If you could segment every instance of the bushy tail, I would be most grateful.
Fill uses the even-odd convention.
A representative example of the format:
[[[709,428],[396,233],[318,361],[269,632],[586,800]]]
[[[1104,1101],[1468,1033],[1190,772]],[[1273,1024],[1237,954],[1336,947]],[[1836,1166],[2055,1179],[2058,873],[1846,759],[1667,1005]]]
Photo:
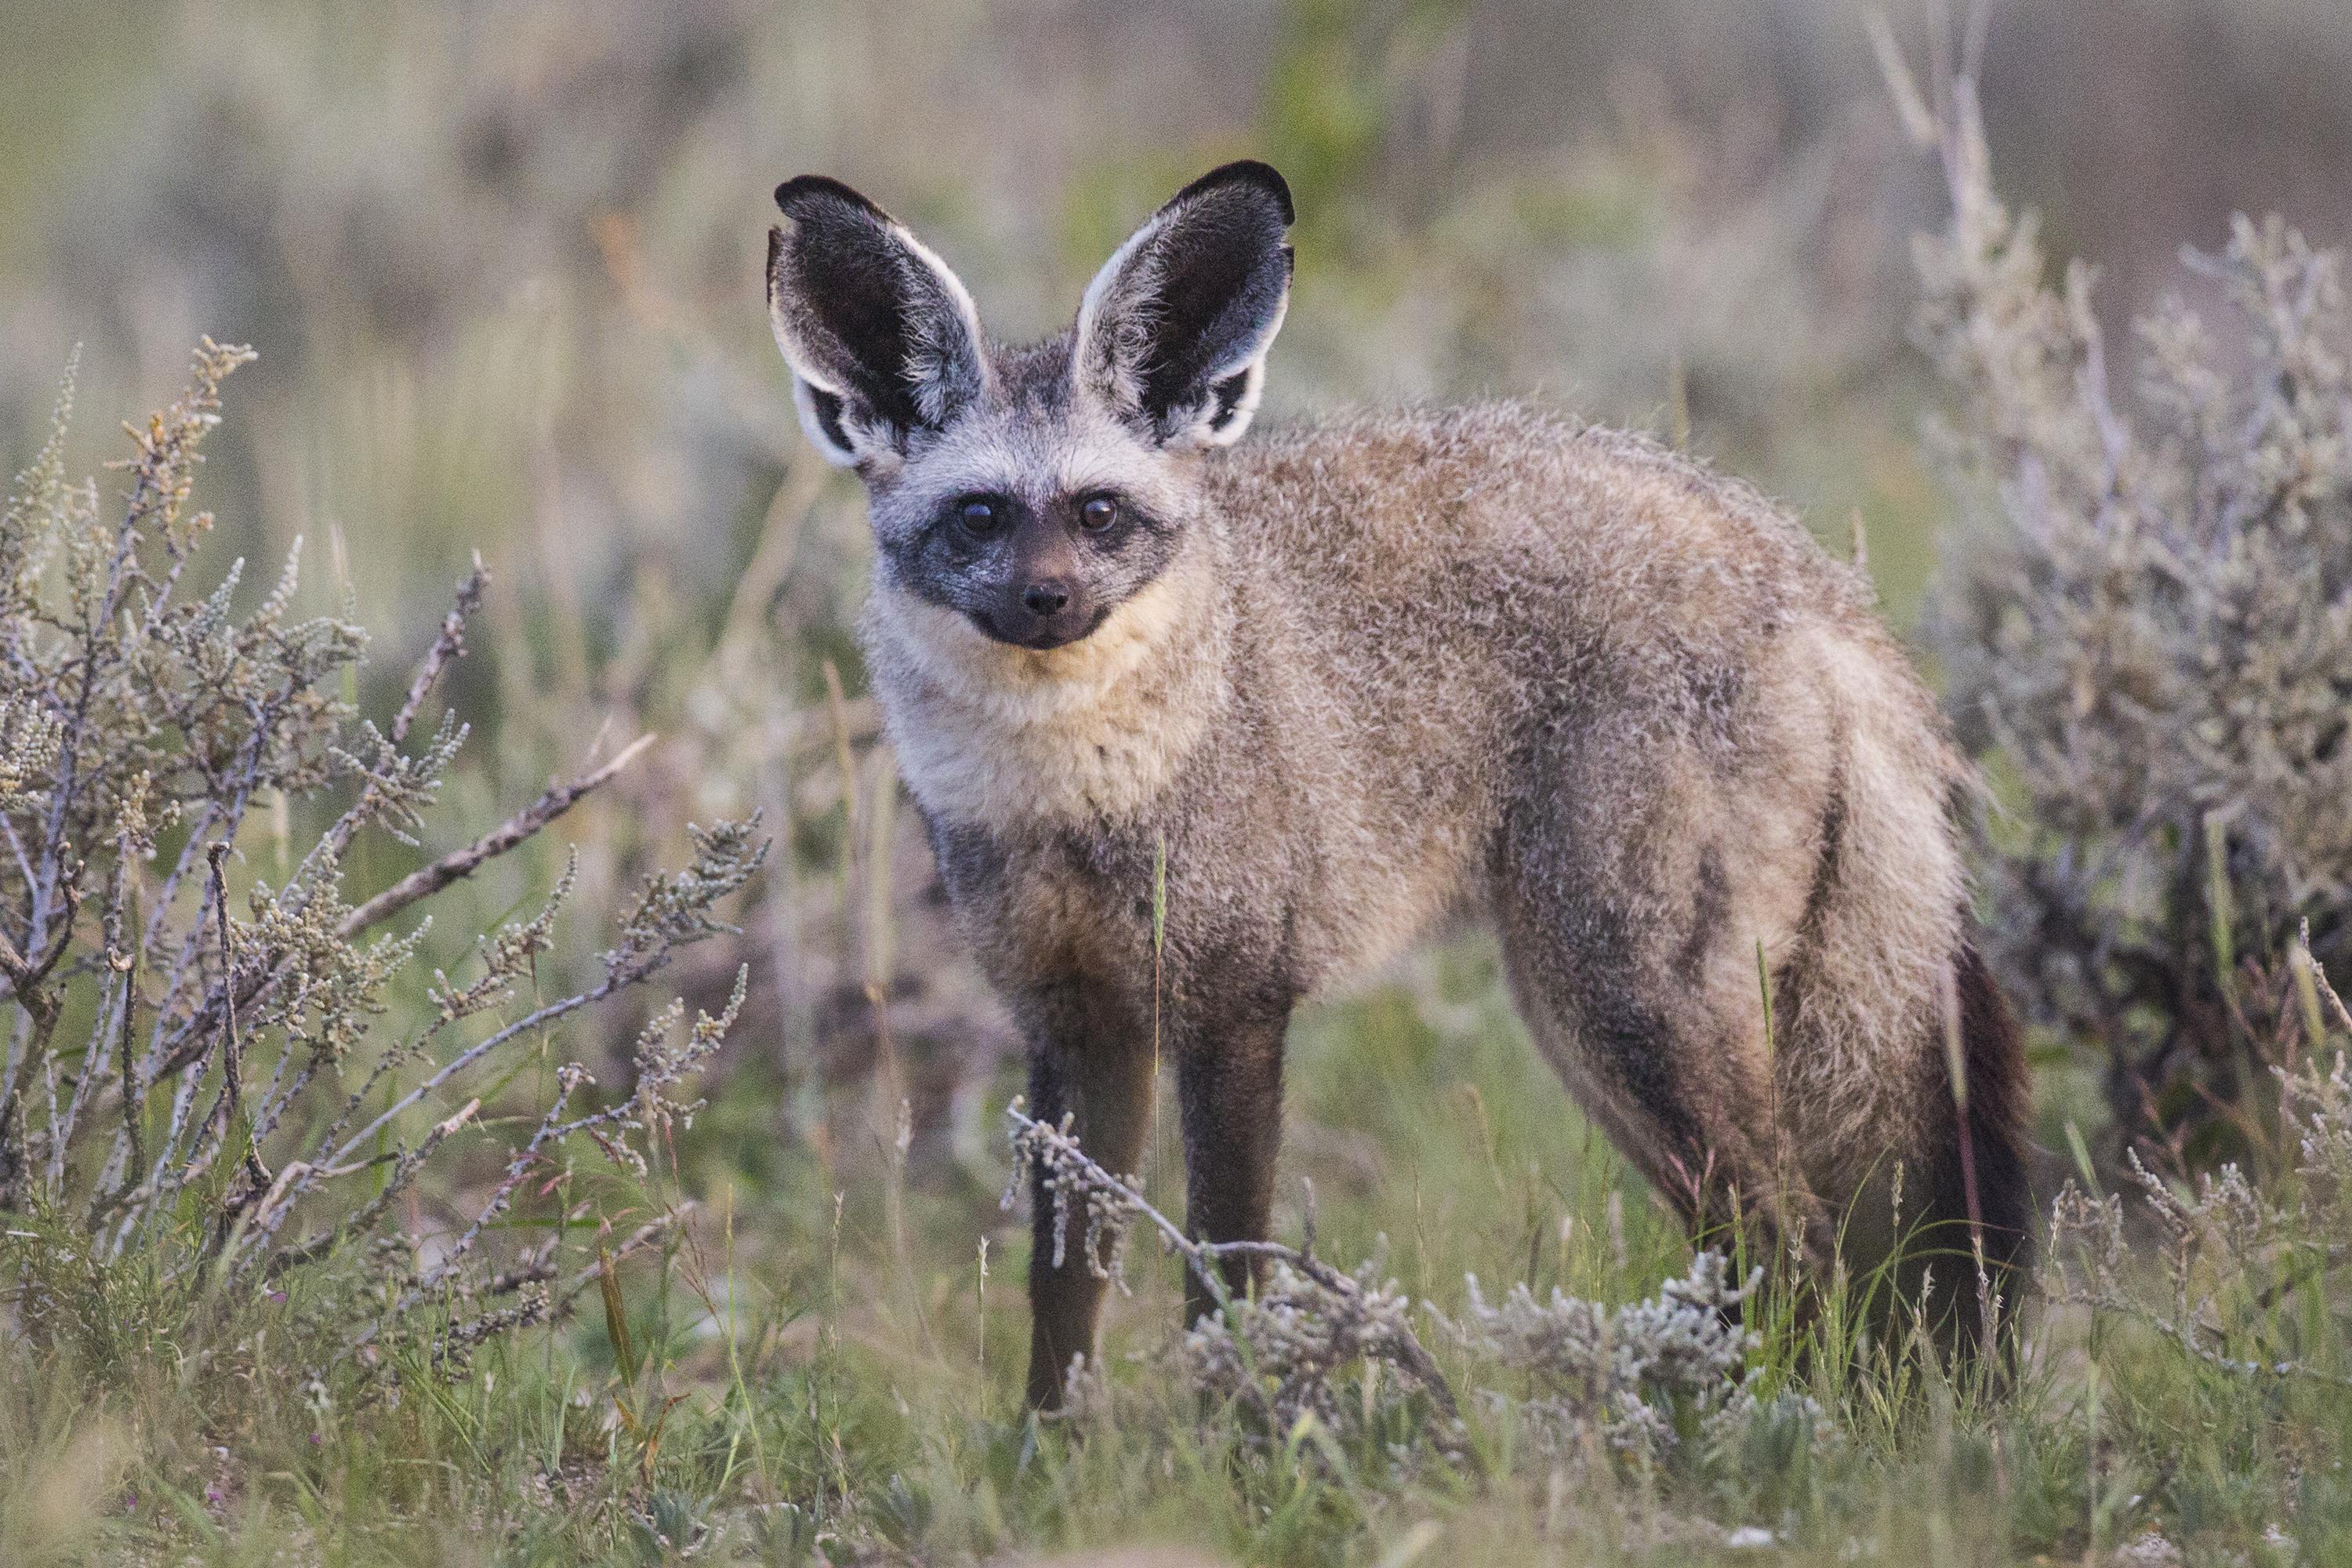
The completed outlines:
[[[1921,1239],[1932,1261],[1933,1299],[1924,1304],[1944,1337],[1965,1355],[1981,1350],[1987,1315],[1975,1262],[1979,1241],[1986,1276],[2002,1303],[2003,1330],[2019,1300],[2030,1258],[2034,1204],[2027,1172],[2029,1088],[2020,1030],[1974,942],[1965,940],[1954,958],[1958,1024],[1958,1084],[1946,1073],[1937,1135],[1926,1159],[1927,1190]]]

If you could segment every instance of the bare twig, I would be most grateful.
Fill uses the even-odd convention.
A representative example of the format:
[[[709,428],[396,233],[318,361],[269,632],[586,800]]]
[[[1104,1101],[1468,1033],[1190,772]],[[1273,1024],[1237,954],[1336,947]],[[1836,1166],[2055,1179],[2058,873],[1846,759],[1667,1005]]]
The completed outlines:
[[[447,661],[464,654],[463,632],[467,622],[478,607],[489,577],[477,552],[469,574],[460,584],[433,645],[422,659],[390,728],[387,738],[395,748],[405,741],[417,713]]]
[[[347,913],[339,927],[346,936],[363,931],[414,903],[475,872],[482,864],[518,847],[571,809],[578,801],[605,784],[654,742],[654,734],[642,735],[604,764],[566,784],[550,786],[540,797],[492,832],[417,870]]]
[[[1229,1258],[1259,1258],[1286,1264],[1341,1300],[1360,1299],[1363,1290],[1355,1279],[1305,1252],[1273,1241],[1206,1241],[1192,1237],[1149,1201],[1129,1183],[1111,1173],[1083,1151],[1069,1129],[1047,1124],[1028,1115],[1023,1100],[1017,1097],[1006,1110],[1024,1163],[1034,1158],[1046,1166],[1050,1182],[1073,1183],[1108,1197],[1124,1215],[1143,1219],[1160,1234],[1167,1248],[1180,1256],[1223,1310],[1234,1305],[1219,1263]],[[1426,1350],[1407,1329],[1389,1346],[1400,1369],[1421,1385],[1449,1424],[1460,1422],[1459,1405],[1446,1379]],[[1096,1256],[1095,1239],[1089,1237],[1086,1248],[1090,1263]],[[1019,1170],[1007,1191],[1008,1200],[1019,1182]]]

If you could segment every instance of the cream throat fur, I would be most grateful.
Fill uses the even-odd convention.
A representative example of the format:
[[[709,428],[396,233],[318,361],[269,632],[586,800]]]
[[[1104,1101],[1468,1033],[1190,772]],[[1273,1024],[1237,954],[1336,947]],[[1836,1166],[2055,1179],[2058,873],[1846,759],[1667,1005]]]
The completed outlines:
[[[860,626],[869,664],[903,778],[924,809],[947,820],[979,825],[1118,822],[1144,813],[1168,786],[1231,697],[1225,662],[1232,621],[1206,539],[1197,539],[1165,573],[1117,607],[1093,634],[1071,644],[1039,651],[991,639],[962,615],[928,602],[879,573]]]

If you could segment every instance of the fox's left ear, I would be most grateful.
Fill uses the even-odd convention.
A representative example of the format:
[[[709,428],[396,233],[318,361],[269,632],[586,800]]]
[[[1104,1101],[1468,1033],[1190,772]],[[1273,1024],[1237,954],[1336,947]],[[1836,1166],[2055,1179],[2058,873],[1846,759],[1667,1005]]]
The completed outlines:
[[[802,176],[778,187],[774,198],[787,223],[770,231],[767,295],[775,339],[793,373],[803,428],[831,462],[861,467],[878,458],[905,455],[920,434],[938,431],[984,389],[990,370],[981,324],[967,289],[940,258],[879,207],[844,184],[820,176]]]
[[[1121,247],[1089,284],[1077,321],[1074,365],[1079,387],[1164,447],[1228,445],[1246,429],[1262,393],[1265,357],[1284,318],[1294,258],[1285,237],[1296,216],[1283,176],[1263,162],[1239,162],[1222,166],[1185,187]]]

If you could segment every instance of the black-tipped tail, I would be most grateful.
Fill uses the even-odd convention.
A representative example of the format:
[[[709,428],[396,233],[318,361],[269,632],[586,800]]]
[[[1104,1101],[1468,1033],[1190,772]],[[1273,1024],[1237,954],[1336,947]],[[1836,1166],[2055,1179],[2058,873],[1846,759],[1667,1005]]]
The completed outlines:
[[[1975,944],[1964,941],[1953,962],[1958,1023],[1958,1083],[1948,1073],[1937,1121],[1943,1130],[1927,1161],[1927,1227],[1922,1238],[1934,1257],[1935,1296],[1928,1311],[1963,1354],[1982,1349],[1987,1305],[1978,1281],[1977,1258],[2001,1305],[2002,1331],[2017,1307],[2030,1258],[2034,1204],[2027,1170],[2029,1085],[2020,1029]]]

